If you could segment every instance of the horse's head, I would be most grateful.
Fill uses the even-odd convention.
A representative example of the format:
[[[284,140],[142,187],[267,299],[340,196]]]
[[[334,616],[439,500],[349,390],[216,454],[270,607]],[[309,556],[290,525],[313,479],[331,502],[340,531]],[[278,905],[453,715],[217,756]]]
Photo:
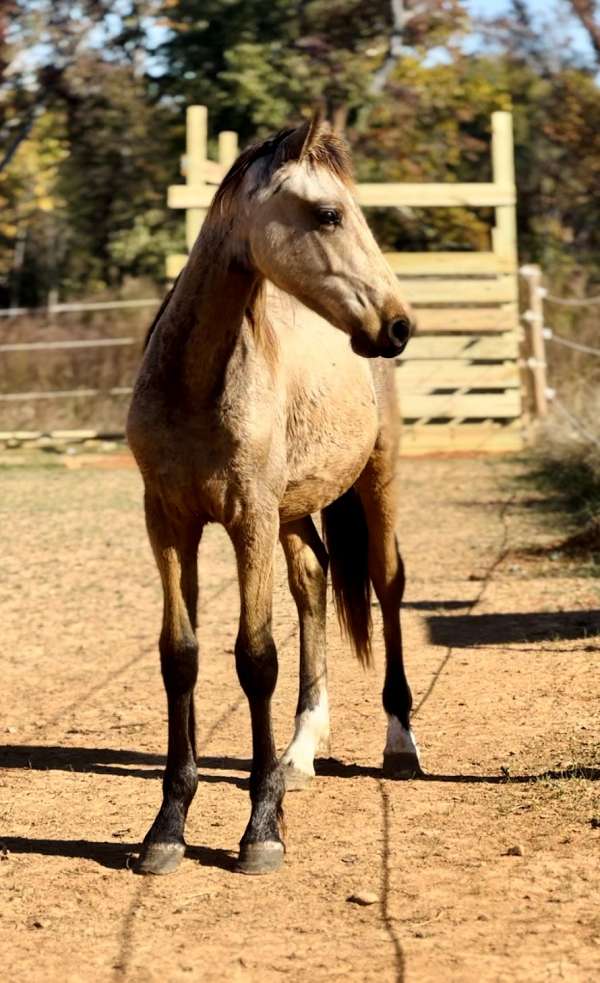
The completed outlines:
[[[353,350],[361,355],[392,357],[402,352],[414,327],[409,306],[402,296],[397,281],[377,245],[354,196],[348,153],[344,143],[316,115],[313,120],[246,150],[236,162],[220,187],[213,208],[226,207],[234,222],[234,236],[239,246],[239,259],[351,336]]]

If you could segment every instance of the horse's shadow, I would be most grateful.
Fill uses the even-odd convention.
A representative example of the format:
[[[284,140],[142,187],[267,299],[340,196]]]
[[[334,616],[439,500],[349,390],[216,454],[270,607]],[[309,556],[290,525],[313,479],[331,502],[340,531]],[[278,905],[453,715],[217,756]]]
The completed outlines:
[[[11,768],[47,771],[51,770],[77,772],[111,776],[160,780],[165,766],[165,756],[157,754],[127,749],[97,748],[36,745],[5,745],[0,748],[0,768]],[[247,788],[248,778],[220,773],[227,771],[241,771],[250,773],[250,760],[228,757],[201,756],[197,759],[201,782],[210,783],[216,782],[234,785],[239,788]]]
[[[64,770],[131,777],[158,778],[162,776],[163,756],[150,753],[123,749],[44,746],[13,746],[0,748],[0,767],[40,770]],[[133,868],[139,844],[121,842],[0,836],[0,852],[86,859],[112,870]],[[501,785],[534,783],[540,780],[566,780],[574,778],[596,781],[600,779],[600,767],[573,766],[563,770],[550,770],[528,774],[447,774],[425,773],[414,780],[455,784],[484,784]],[[250,772],[249,759],[224,756],[202,756],[198,761],[202,781],[223,782],[242,788],[247,788],[247,779],[223,772]],[[332,757],[318,758],[315,764],[317,776],[344,779],[383,779],[381,768],[342,761]],[[185,855],[203,866],[215,867],[227,871],[234,871],[236,859],[230,851],[202,846],[189,846]]]
[[[37,838],[5,836],[0,841],[0,851],[5,855],[30,854],[91,860],[103,867],[114,870],[135,869],[135,861],[140,847],[138,843],[81,840]],[[234,870],[236,861],[235,854],[223,849],[204,846],[188,846],[185,855],[202,866],[222,869],[228,871]]]

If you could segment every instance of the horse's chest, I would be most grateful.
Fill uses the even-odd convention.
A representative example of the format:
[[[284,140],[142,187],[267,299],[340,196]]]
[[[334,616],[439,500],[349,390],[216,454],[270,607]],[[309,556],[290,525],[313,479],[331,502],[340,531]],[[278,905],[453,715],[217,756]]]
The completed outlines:
[[[329,393],[305,395],[289,407],[287,429],[287,486],[281,508],[282,519],[287,520],[317,511],[334,500],[352,486],[364,468],[374,446],[378,430],[378,415],[374,392],[369,380]]]

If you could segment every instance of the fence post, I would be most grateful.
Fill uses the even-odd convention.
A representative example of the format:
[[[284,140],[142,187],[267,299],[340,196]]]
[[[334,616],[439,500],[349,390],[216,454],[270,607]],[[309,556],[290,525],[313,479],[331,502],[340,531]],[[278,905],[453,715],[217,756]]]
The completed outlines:
[[[234,131],[221,131],[218,136],[218,156],[219,162],[225,169],[229,169],[238,155],[238,134]]]
[[[548,411],[546,363],[544,333],[543,300],[544,292],[541,282],[542,275],[540,267],[534,264],[521,267],[520,272],[527,282],[528,292],[528,309],[523,318],[528,323],[529,349],[531,354],[527,364],[531,368],[533,380],[533,390],[536,416],[541,417],[546,416]]]
[[[516,201],[512,113],[504,111],[497,111],[492,114],[492,138],[491,145],[493,182],[504,189],[512,189]],[[517,236],[516,207],[514,203],[495,207],[495,227],[492,231],[493,251],[501,262],[509,267],[512,272],[516,272],[517,258]]]
[[[187,107],[186,118],[186,183],[194,187],[204,183],[204,176],[203,165],[207,158],[207,140],[208,112],[206,106],[195,105]],[[187,208],[186,213],[186,241],[188,252],[190,252],[199,232],[206,213],[205,209],[199,208]]]

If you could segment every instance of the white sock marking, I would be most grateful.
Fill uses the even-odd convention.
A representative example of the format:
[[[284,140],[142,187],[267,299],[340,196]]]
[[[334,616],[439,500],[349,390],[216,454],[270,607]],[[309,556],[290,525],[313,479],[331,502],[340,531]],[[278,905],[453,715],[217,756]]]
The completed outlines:
[[[415,755],[418,762],[419,758],[419,754],[415,739],[412,730],[404,728],[396,716],[388,715],[388,723],[386,744],[384,754],[406,753]]]
[[[282,757],[282,764],[289,765],[306,774],[314,775],[314,758],[320,743],[327,740],[329,736],[329,712],[327,691],[323,690],[319,696],[319,701],[315,707],[304,711],[295,718],[295,731],[293,739]]]

